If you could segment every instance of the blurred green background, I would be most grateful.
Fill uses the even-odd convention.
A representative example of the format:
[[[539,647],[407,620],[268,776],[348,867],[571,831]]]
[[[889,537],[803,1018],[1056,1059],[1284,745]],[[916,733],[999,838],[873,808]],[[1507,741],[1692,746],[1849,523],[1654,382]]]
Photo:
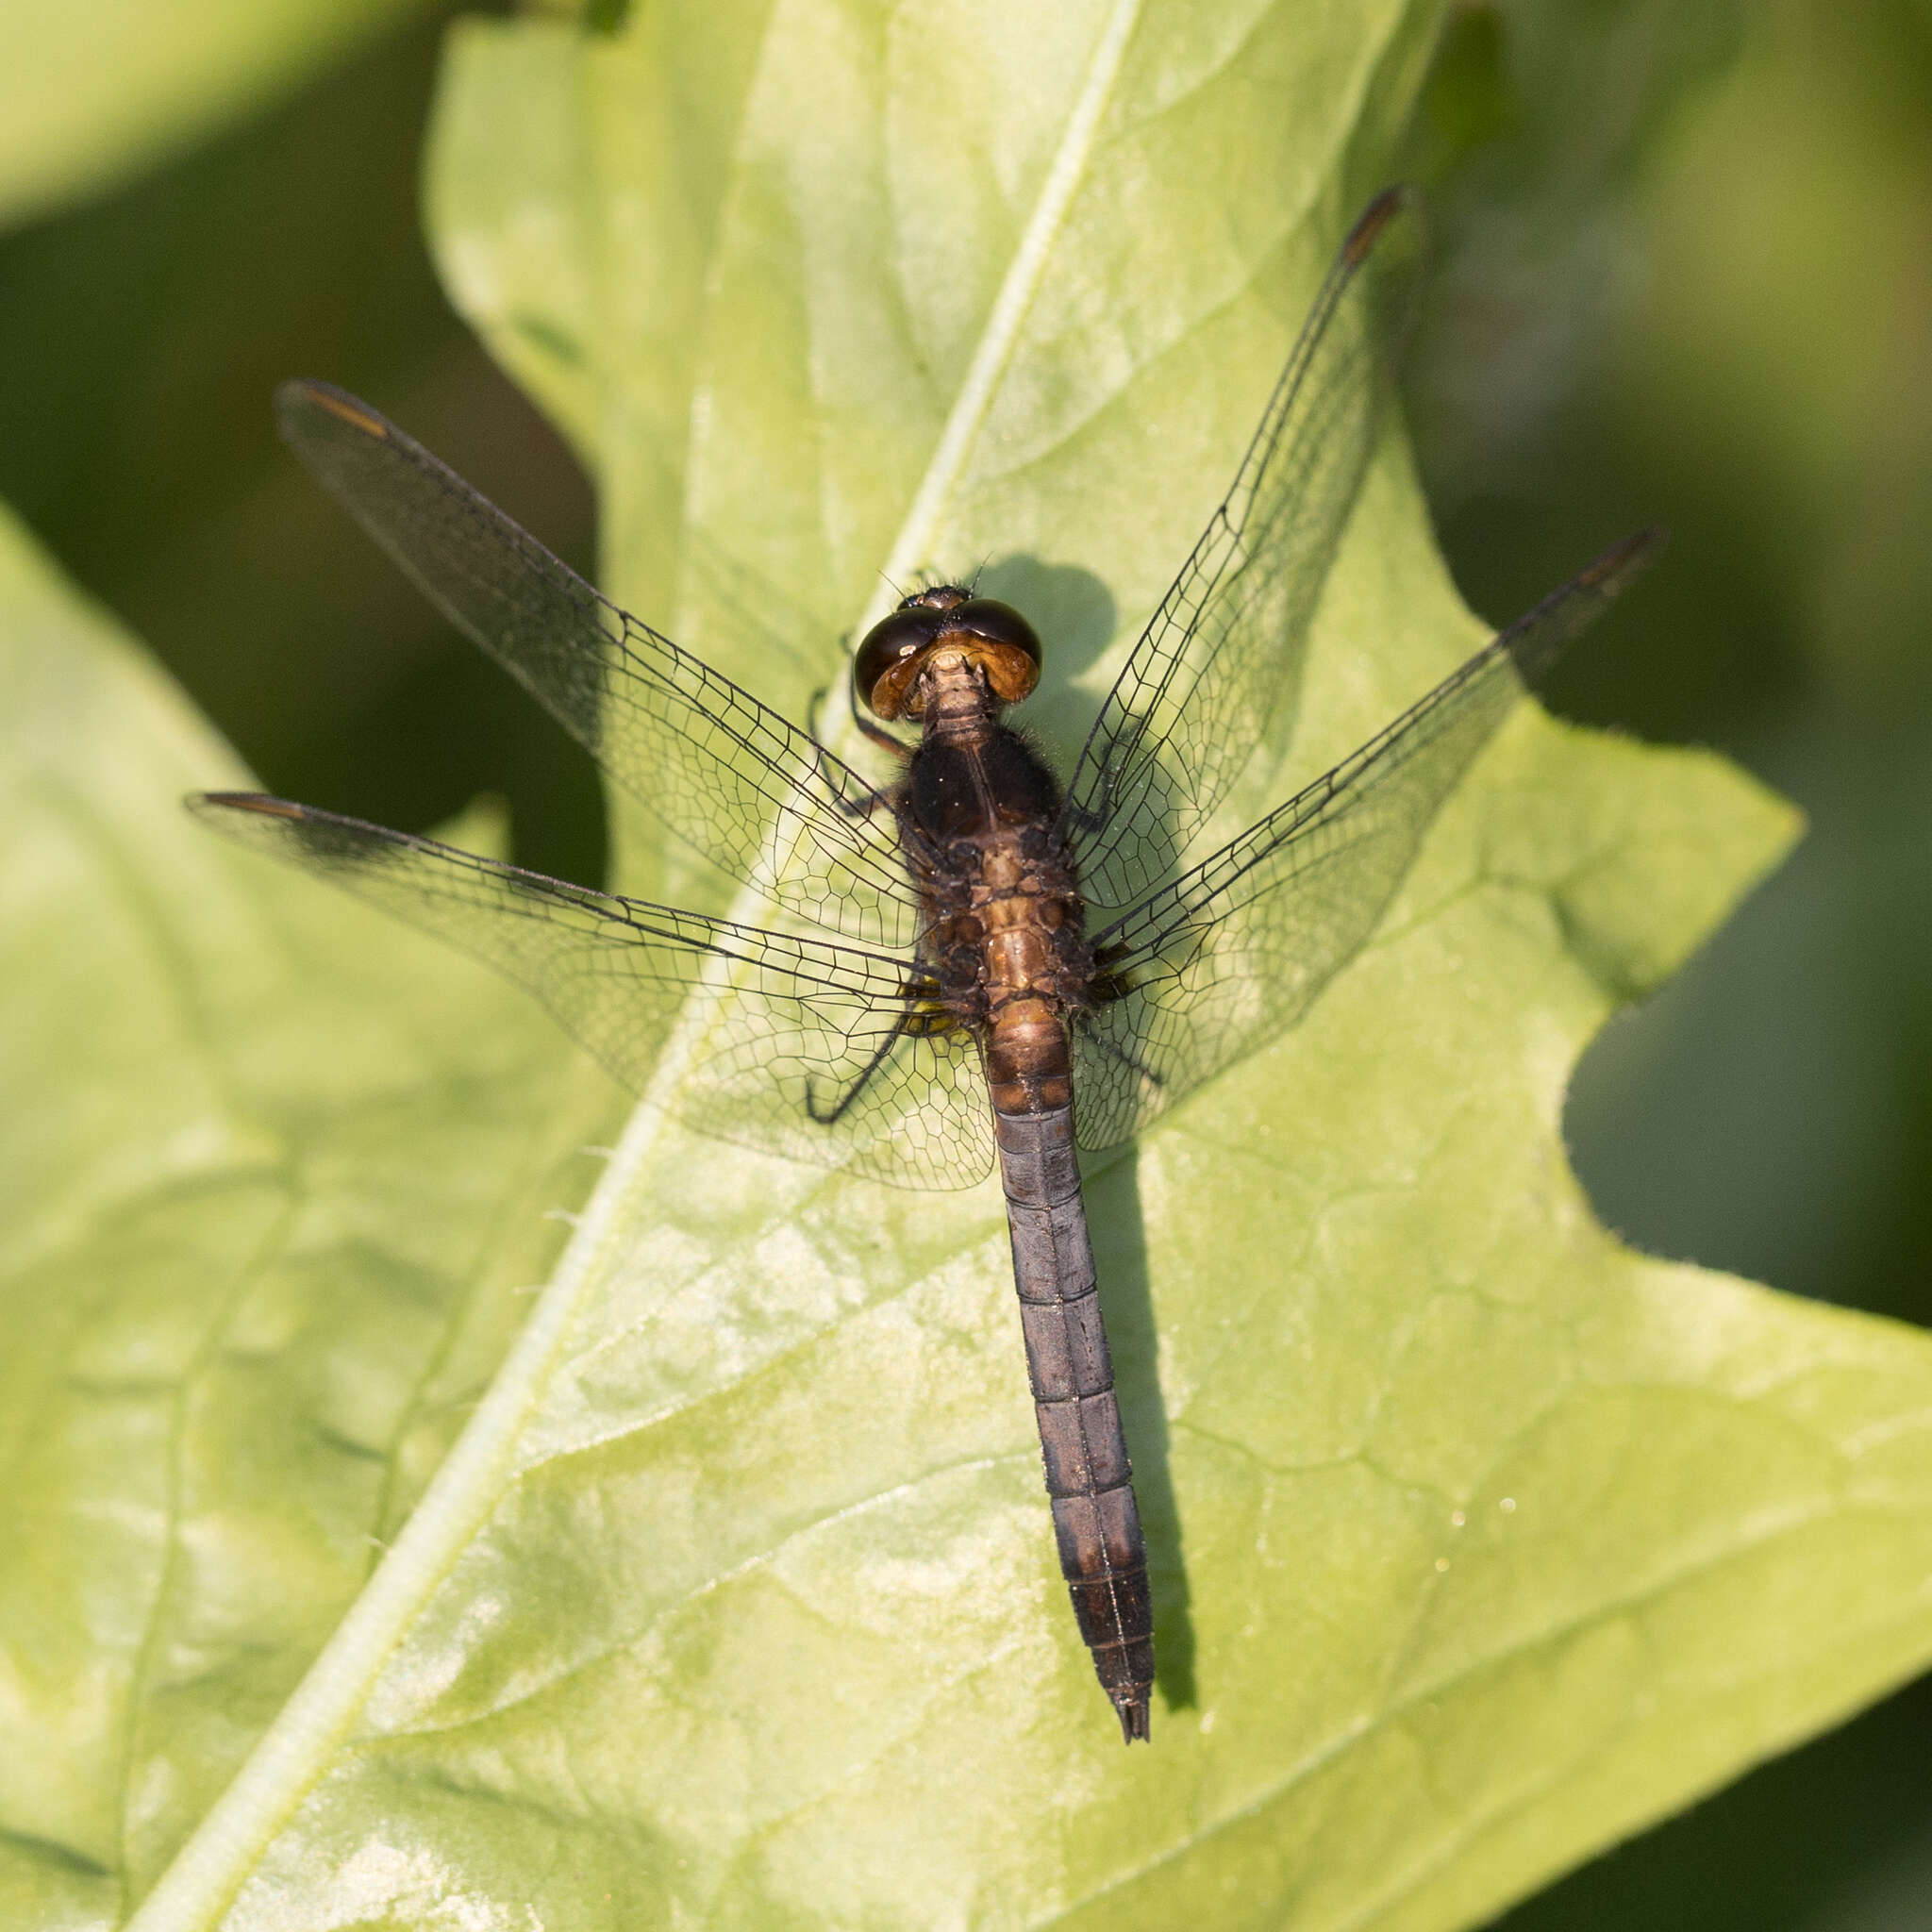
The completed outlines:
[[[1471,605],[1505,622],[1624,529],[1657,519],[1675,539],[1664,564],[1553,683],[1557,709],[1648,739],[1718,745],[1805,806],[1813,829],[1797,855],[1675,984],[1607,1030],[1579,1070],[1567,1120],[1574,1161],[1604,1218],[1644,1249],[1739,1271],[1790,1291],[1932,1324],[1932,5],[1926,0],[1504,0],[1453,10],[1403,169],[1431,192],[1439,248],[1425,321],[1408,370],[1408,408],[1442,542]],[[77,579],[146,638],[274,790],[408,828],[427,828],[485,791],[508,797],[522,861],[593,882],[603,868],[602,808],[588,760],[429,611],[273,441],[267,396],[285,375],[319,375],[368,394],[581,569],[593,560],[592,499],[561,446],[454,320],[419,239],[415,178],[446,6],[342,8],[355,28],[247,73],[219,106],[194,105],[100,177],[44,184],[0,241],[0,487]],[[1644,1924],[1854,1932],[1932,1924],[1932,1687],[1920,1684],[1510,1914],[1509,1932]]]

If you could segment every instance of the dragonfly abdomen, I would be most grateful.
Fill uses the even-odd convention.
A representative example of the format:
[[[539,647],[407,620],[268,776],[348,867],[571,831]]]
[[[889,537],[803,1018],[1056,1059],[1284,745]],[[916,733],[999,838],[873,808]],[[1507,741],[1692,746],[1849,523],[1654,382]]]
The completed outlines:
[[[1149,1737],[1153,1661],[1152,1619],[1144,1547],[1099,1302],[1068,1106],[1032,1113],[996,1111],[995,1122],[1031,1386],[1059,1557],[1083,1640],[1128,1740]]]
[[[1099,1302],[1074,1146],[1069,1016],[1089,1004],[1094,970],[1075,869],[1058,831],[1058,794],[1048,771],[1021,738],[997,723],[997,697],[970,664],[938,658],[924,688],[926,736],[914,755],[903,796],[914,866],[928,910],[940,999],[981,1042],[999,1150],[1031,1386],[1059,1558],[1083,1640],[1128,1741],[1149,1737],[1153,1661],[1152,1621],[1144,1546]]]

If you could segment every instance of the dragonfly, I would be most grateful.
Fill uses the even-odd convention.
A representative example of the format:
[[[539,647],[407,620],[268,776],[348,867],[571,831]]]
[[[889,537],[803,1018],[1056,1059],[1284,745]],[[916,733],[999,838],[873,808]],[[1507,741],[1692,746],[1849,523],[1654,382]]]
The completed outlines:
[[[1366,271],[1412,258],[1419,215],[1411,192],[1394,188],[1372,201],[1342,242],[1224,497],[1113,680],[1064,783],[1004,715],[1037,686],[1044,653],[1028,619],[968,583],[932,583],[907,595],[853,653],[850,716],[895,768],[883,785],[596,591],[367,403],[319,381],[282,386],[279,426],[302,460],[454,624],[522,683],[675,838],[764,907],[758,924],[591,889],[355,818],[260,793],[209,792],[187,801],[207,821],[464,948],[525,987],[613,1074],[705,1134],[907,1187],[964,1188],[999,1170],[1051,1516],[1074,1617],[1126,1742],[1149,1739],[1156,1658],[1148,1563],[1098,1292],[1077,1153],[1123,1144],[1207,1080],[1296,1022],[1375,930],[1441,806],[1519,697],[1656,553],[1654,529],[1617,542],[1335,767],[1221,843],[1203,832],[1260,749],[1335,557],[1379,431],[1378,339],[1396,274]],[[703,1050],[681,1054],[675,1082],[652,1085],[675,1026],[704,1014]]]

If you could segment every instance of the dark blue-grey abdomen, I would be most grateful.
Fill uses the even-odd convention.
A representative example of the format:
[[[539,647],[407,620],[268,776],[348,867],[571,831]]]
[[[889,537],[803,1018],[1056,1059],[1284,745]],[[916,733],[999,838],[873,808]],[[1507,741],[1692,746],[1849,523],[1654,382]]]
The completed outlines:
[[[1149,1736],[1153,1663],[1152,1621],[1144,1547],[1099,1303],[1074,1148],[1072,1109],[1064,1108],[1033,1114],[996,1113],[995,1122],[1033,1396],[1060,1559],[1081,1632],[1128,1740]]]

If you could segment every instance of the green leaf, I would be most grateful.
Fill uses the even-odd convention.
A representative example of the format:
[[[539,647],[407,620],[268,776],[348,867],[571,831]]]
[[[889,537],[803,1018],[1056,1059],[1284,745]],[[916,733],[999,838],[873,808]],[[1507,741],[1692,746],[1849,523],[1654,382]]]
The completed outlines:
[[[612,1112],[608,1085],[558,1052],[553,1029],[493,977],[206,838],[177,807],[189,788],[248,782],[230,753],[103,619],[62,590],[9,519],[0,524],[1,981],[8,990],[0,1139],[0,1893],[9,1925],[116,1924],[218,1796],[359,1591],[496,1366],[558,1242],[542,1209],[579,1192],[593,1165],[575,1152]]]
[[[420,0],[194,0],[156,7],[135,0],[71,0],[69,5],[15,8],[9,16],[8,61],[0,79],[0,220],[19,220],[110,187],[163,154],[250,110],[420,5]]]
[[[110,1918],[185,1836],[142,1925],[876,1924],[1457,1925],[1876,1692],[1930,1653],[1932,1351],[1913,1333],[1627,1253],[1593,1223],[1562,1158],[1559,1108],[1574,1057],[1615,1005],[1671,971],[1792,838],[1793,815],[1720,762],[1558,727],[1525,705],[1445,812],[1382,930],[1302,1025],[1190,1101],[1090,1184],[1096,1247],[1155,1563],[1162,1672],[1152,1748],[1124,1755],[1055,1574],[996,1190],[923,1198],[785,1166],[634,1116],[549,1284],[419,1502],[418,1421],[475,1382],[507,1332],[500,1291],[591,1091],[514,1000],[314,889],[194,845],[166,797],[221,774],[152,690],[21,592],[34,674],[15,758],[35,785],[109,799],[92,841],[40,835],[45,904],[12,924],[58,1028],[27,1014],[37,1125],[6,1174],[31,1225],[22,1333],[101,1298],[158,1307],[172,1345],[87,1353],[66,1329],[18,1349],[54,1400],[81,1401],[113,1362],[152,1413],[106,1446],[32,1427],[49,1519],[2,1710],[42,1696],[72,1747],[0,1797],[41,1919]],[[600,470],[613,588],[769,699],[802,711],[892,573],[978,562],[1029,583],[1064,675],[1039,708],[1061,745],[1217,498],[1327,255],[1376,173],[1428,43],[1427,10],[1121,5],[1041,9],[646,8],[628,40],[475,25],[456,41],[430,191],[451,285]],[[1393,441],[1374,469],[1274,755],[1279,791],[1351,748],[1474,645]],[[123,1252],[119,1228],[187,1163],[161,1244]],[[645,883],[675,877],[673,858],[637,825],[625,862]],[[126,1543],[126,1574],[63,1583]],[[394,1535],[358,1592],[361,1537]],[[90,937],[126,900],[119,950]]]

